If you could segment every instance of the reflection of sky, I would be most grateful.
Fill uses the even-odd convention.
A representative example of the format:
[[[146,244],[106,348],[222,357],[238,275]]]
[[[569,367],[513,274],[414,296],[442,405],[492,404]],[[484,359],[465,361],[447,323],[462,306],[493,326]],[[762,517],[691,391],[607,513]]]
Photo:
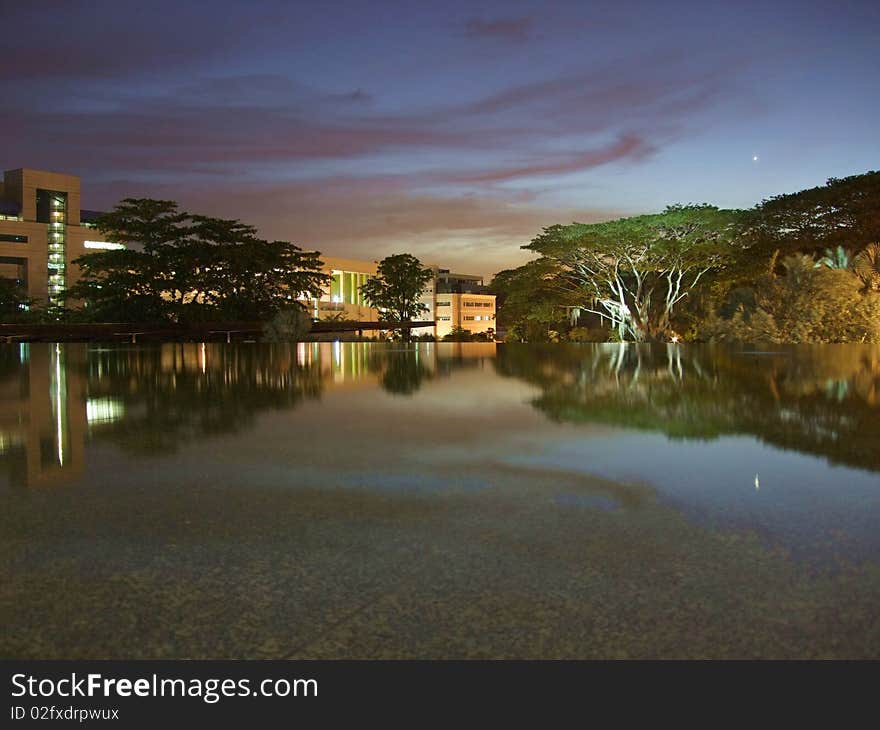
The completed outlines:
[[[349,489],[438,500],[455,495],[482,499],[502,510],[506,495],[515,491],[563,510],[596,509],[625,513],[645,504],[645,490],[599,484],[599,479],[648,485],[662,501],[702,525],[753,530],[770,542],[811,558],[826,558],[834,552],[857,560],[880,555],[880,473],[831,465],[821,457],[778,449],[748,436],[679,440],[653,432],[550,421],[532,405],[541,390],[515,377],[498,377],[489,356],[494,345],[420,345],[418,362],[426,373],[411,397],[385,391],[372,365],[388,355],[416,365],[413,350],[375,345],[330,343],[294,348],[317,369],[327,366],[321,398],[303,400],[291,409],[272,410],[265,401],[255,420],[230,424],[230,433],[183,428],[188,438],[180,443],[152,437],[151,422],[135,397],[128,408],[123,399],[138,391],[137,377],[120,379],[117,392],[94,366],[92,385],[102,384],[101,394],[79,400],[68,387],[68,411],[80,410],[91,428],[84,468],[61,470],[57,476],[78,488],[107,489],[115,498],[156,485],[204,485],[224,489]],[[177,367],[186,364],[193,379],[182,379],[183,387],[198,389],[202,378],[217,379],[225,354],[247,349],[168,345],[163,351],[178,354]],[[863,362],[874,350],[817,348],[800,352],[805,373],[824,372],[833,365],[865,374]],[[95,351],[90,355],[114,373],[138,348],[123,348]],[[158,444],[153,452],[128,453],[112,442],[114,434],[125,434],[125,440]],[[215,392],[215,397],[246,400],[254,394],[233,384]],[[215,401],[193,402],[194,423],[214,410]],[[32,387],[33,407],[47,398],[46,387]],[[815,374],[789,378],[792,389],[815,380]],[[49,346],[37,346],[31,361],[50,357]],[[259,369],[248,374],[272,382]],[[160,420],[152,424],[157,433],[168,424]],[[290,382],[280,378],[278,396]],[[68,379],[81,371],[68,367]],[[247,411],[232,409],[230,418]],[[140,377],[156,376],[147,368]],[[338,360],[342,372],[330,367]],[[183,427],[190,422],[180,413]]]
[[[880,533],[876,530],[880,514],[880,473],[832,465],[823,458],[774,448],[749,437],[723,437],[710,441],[670,439],[655,433],[622,431],[611,436],[548,438],[539,453],[508,456],[508,464],[567,469],[621,481],[645,483],[657,488],[661,500],[674,505],[701,523],[756,531],[798,553],[814,557],[834,541],[842,555],[863,559],[880,555]]]
[[[828,464],[823,458],[778,449],[747,437],[723,437],[711,440],[670,440],[661,434],[551,422],[529,405],[537,391],[518,379],[498,377],[489,366],[454,370],[447,376],[427,379],[412,397],[390,396],[367,377],[355,388],[327,387],[320,400],[303,402],[294,410],[263,414],[254,426],[232,435],[194,441],[178,454],[143,462],[130,462],[99,443],[93,447],[92,469],[98,481],[112,473],[114,490],[122,484],[139,485],[146,479],[169,483],[205,483],[233,489],[252,487],[275,489],[352,489],[441,499],[445,496],[480,493],[481,498],[502,500],[518,469],[534,469],[546,486],[546,498],[561,509],[616,509],[614,495],[575,492],[564,474],[646,484],[657,490],[658,498],[703,525],[756,531],[769,542],[811,559],[828,556],[830,551],[858,560],[880,554],[876,525],[880,515],[880,474]],[[528,470],[517,478],[529,481]]]

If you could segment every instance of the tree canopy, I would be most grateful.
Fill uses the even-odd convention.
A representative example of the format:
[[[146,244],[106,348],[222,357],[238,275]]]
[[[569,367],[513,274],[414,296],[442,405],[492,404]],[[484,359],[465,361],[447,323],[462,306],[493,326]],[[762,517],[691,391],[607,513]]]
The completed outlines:
[[[175,202],[146,199],[127,199],[95,222],[108,240],[127,244],[127,248],[86,254],[75,261],[81,268],[81,278],[68,292],[69,298],[83,300],[92,320],[114,321],[267,320],[284,307],[303,307],[298,300],[302,295],[318,298],[328,278],[322,271],[318,252],[306,252],[290,242],[262,240],[254,227],[240,222],[180,212]]]
[[[417,258],[409,254],[397,254],[385,258],[378,264],[376,276],[368,279],[361,287],[361,292],[366,300],[371,306],[380,310],[384,319],[399,322],[409,322],[428,310],[421,300],[422,294],[426,285],[433,277],[431,270],[423,267]],[[409,330],[403,330],[406,337]]]
[[[544,283],[555,291],[563,305],[579,307],[608,319],[622,338],[639,341],[668,339],[672,332],[672,321],[679,303],[688,296],[706,273],[725,264],[733,254],[738,212],[707,205],[669,206],[663,213],[590,224],[555,225],[547,228],[524,248],[540,254],[550,273],[543,275]]]
[[[4,277],[0,277],[0,322],[7,323],[27,319],[27,311],[33,303],[28,297],[24,287],[17,281]]]
[[[743,217],[742,234],[755,254],[762,254],[764,258],[781,259],[792,253],[814,254],[825,248],[843,247],[857,253],[871,243],[880,242],[880,171],[870,171],[863,174],[840,178],[831,178],[823,185],[789,194],[779,195],[764,200]]]
[[[842,261],[818,261],[806,254],[791,254],[778,264],[783,273],[772,271],[763,274],[736,304],[732,312],[712,312],[699,324],[700,338],[715,341],[758,343],[845,343],[850,342],[873,343],[880,342],[880,296],[874,288],[880,277],[873,278],[872,255],[879,256],[880,247],[872,246],[867,248],[846,266],[838,266]]]
[[[572,298],[556,286],[555,278],[559,271],[559,266],[548,258],[542,257],[517,268],[497,272],[488,289],[496,296],[496,304],[499,327],[504,327],[507,341],[521,341],[538,342],[552,340],[552,334],[565,328],[567,324],[567,305]]]

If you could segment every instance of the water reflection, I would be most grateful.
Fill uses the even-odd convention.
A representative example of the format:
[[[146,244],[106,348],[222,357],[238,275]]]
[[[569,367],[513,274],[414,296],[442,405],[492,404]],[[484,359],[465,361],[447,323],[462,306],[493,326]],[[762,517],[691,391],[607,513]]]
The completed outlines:
[[[60,483],[81,473],[84,465],[84,442],[87,429],[85,383],[83,377],[70,377],[70,371],[78,372],[84,364],[84,350],[70,349],[55,345],[21,345],[0,348],[0,460],[12,484],[38,487]]]
[[[49,485],[82,473],[85,440],[104,440],[139,455],[172,453],[194,440],[249,429],[262,411],[296,408],[299,403],[320,398],[327,389],[378,388],[393,396],[412,397],[429,382],[449,377],[455,370],[485,368],[538,387],[532,405],[554,421],[601,424],[653,432],[677,439],[716,439],[722,436],[749,435],[774,446],[825,457],[834,463],[880,471],[880,348],[873,346],[798,347],[761,351],[713,347],[607,345],[497,346],[491,343],[384,345],[339,342],[265,346],[186,343],[149,347],[25,344],[0,348],[0,460],[14,485]]]
[[[696,347],[572,346],[526,347],[444,343],[409,345],[303,343],[295,346],[169,344],[161,346],[28,345],[0,347],[0,485],[18,484],[20,489],[1,489],[0,523],[5,613],[0,652],[11,657],[363,658],[372,657],[878,657],[880,467],[877,449],[879,352],[873,347],[818,347],[762,352]]]
[[[504,346],[495,362],[499,374],[520,378],[539,387],[540,395],[532,401],[535,407],[556,421],[603,424],[661,433],[671,438],[714,439],[721,436],[750,435],[777,447],[823,456],[831,462],[880,471],[880,349],[876,346],[830,346],[778,348],[774,351],[740,350],[715,346],[645,346],[612,344],[585,346]]]
[[[459,345],[380,345],[338,342],[264,346],[193,343],[173,343],[150,347],[31,344],[0,347],[0,464],[12,485],[37,487],[77,479],[83,472],[85,443],[90,440],[112,442],[133,455],[172,454],[197,439],[247,430],[262,411],[292,409],[305,400],[318,399],[326,389],[377,387],[395,395],[411,396],[426,382],[460,367],[481,365],[496,349],[490,342],[474,348]]]

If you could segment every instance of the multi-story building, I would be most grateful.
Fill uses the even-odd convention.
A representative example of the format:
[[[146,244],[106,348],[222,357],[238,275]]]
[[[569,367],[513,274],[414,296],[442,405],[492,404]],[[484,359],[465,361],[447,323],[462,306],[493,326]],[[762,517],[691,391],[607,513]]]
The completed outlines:
[[[475,333],[495,332],[495,321],[496,317],[495,298],[484,284],[482,276],[452,273],[447,269],[434,268],[433,292],[431,292],[433,317],[436,323],[435,334],[438,339],[449,333],[456,327]]]
[[[322,256],[323,271],[331,277],[330,283],[320,300],[312,300],[310,308],[314,318],[324,320],[335,318],[370,322],[379,320],[379,312],[367,304],[360,288],[369,278],[377,274],[377,262]]]
[[[65,290],[79,278],[79,268],[72,262],[90,249],[114,247],[118,245],[102,241],[92,223],[99,213],[80,209],[80,179],[72,175],[21,168],[5,172],[0,190],[0,276],[17,281],[25,290],[29,298],[53,305],[63,304]]]
[[[119,248],[120,244],[104,241],[94,224],[99,212],[80,209],[80,179],[73,175],[22,168],[5,172],[0,187],[0,277],[15,280],[24,288],[28,297],[42,304],[59,305],[65,303],[65,291],[79,279],[80,271],[74,260],[91,250]],[[454,273],[431,265],[434,276],[423,292],[422,301],[427,309],[420,320],[437,322],[432,332],[439,340],[457,326],[477,334],[495,329],[495,299],[483,284],[482,277]],[[317,319],[339,318],[361,321],[379,321],[379,312],[367,304],[360,289],[368,278],[377,274],[378,262],[334,257],[322,257],[325,272],[331,276],[331,282],[322,297],[309,303],[312,315]]]
[[[484,333],[495,330],[495,298],[483,284],[483,278],[475,275],[457,274],[435,266],[429,266],[434,275],[424,289],[421,300],[427,310],[415,321],[434,321],[435,325],[431,334],[440,339],[458,327],[474,333]],[[324,272],[331,276],[331,282],[320,299],[311,301],[311,312],[316,319],[326,320],[334,317],[364,321],[379,321],[380,313],[365,302],[360,288],[369,277],[377,275],[378,262],[339,258],[322,256]]]

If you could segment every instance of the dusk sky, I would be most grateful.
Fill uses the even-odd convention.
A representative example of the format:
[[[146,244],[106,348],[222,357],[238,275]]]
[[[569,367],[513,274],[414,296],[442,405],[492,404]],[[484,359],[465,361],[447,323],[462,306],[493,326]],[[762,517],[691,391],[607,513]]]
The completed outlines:
[[[485,275],[528,259],[519,249],[546,225],[656,211],[673,202],[708,202],[727,207],[747,207],[770,195],[822,184],[827,179],[880,168],[880,2],[513,2],[270,2],[45,1],[37,3],[3,3],[4,51],[0,72],[5,97],[0,119],[4,169],[29,166],[82,176],[85,208],[106,209],[125,196],[175,198],[188,210],[253,222],[264,237],[283,239],[331,255],[371,259],[407,250],[427,262]]]

